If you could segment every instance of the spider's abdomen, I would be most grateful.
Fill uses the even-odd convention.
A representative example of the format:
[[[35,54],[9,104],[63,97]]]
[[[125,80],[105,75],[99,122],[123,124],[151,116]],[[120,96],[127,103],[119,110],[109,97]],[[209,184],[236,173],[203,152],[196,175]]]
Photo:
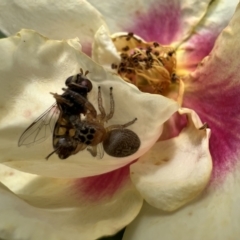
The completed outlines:
[[[139,137],[132,131],[128,129],[115,129],[108,132],[107,131],[105,138],[103,142],[103,147],[106,153],[111,156],[116,157],[125,157],[134,154],[139,148],[141,143]]]

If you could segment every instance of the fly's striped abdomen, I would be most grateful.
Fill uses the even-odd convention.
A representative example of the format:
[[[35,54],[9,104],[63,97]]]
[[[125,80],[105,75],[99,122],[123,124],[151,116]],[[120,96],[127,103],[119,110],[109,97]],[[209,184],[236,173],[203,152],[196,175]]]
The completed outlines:
[[[61,113],[55,125],[53,136],[53,145],[55,149],[59,146],[58,141],[59,143],[59,139],[66,138],[70,138],[74,137],[76,131],[73,127],[71,123],[69,122],[68,118],[64,118]]]

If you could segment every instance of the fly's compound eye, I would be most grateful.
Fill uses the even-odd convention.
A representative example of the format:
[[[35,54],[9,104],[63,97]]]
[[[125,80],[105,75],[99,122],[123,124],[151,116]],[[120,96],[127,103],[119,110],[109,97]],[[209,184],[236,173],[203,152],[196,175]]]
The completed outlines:
[[[92,89],[92,85],[91,81],[87,79],[83,79],[80,84],[82,86],[86,87],[88,92],[90,92]]]
[[[84,76],[80,74],[75,75],[71,76],[66,79],[65,84],[67,87],[71,87],[71,84],[76,84],[88,90],[86,91],[89,92],[92,90],[92,84],[90,80],[89,80]]]
[[[81,74],[78,74],[71,76],[66,79],[65,84],[68,88],[71,84],[75,84],[82,85],[81,83],[84,79],[85,80],[85,78],[83,78]]]
[[[76,76],[71,76],[67,78],[65,82],[65,85],[68,86],[69,86],[70,83],[74,82],[74,77]]]

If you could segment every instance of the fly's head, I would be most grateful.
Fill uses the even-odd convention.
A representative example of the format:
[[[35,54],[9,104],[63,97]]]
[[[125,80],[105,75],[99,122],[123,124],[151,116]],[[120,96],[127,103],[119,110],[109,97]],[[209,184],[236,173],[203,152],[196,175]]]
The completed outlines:
[[[87,71],[84,73],[82,69],[80,69],[80,73],[77,74],[69,77],[66,79],[65,84],[68,88],[76,92],[77,92],[82,95],[89,93],[92,89],[92,84],[90,80],[86,77],[89,72]]]

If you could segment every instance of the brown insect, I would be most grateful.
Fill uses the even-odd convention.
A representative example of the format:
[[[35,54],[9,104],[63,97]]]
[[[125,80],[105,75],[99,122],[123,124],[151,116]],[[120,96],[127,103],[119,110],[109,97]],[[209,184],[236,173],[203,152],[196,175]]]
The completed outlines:
[[[26,145],[29,146],[44,141],[48,136],[49,128],[53,134],[53,145],[54,151],[45,158],[48,159],[52,154],[56,153],[60,159],[65,159],[74,154],[87,148],[87,149],[92,155],[102,158],[104,154],[101,143],[103,143],[104,150],[110,155],[116,157],[123,157],[128,156],[136,152],[140,145],[140,141],[137,135],[133,131],[124,128],[134,123],[136,119],[122,125],[113,125],[106,128],[104,126],[104,122],[106,122],[113,117],[114,111],[114,101],[112,93],[112,88],[110,88],[110,101],[111,107],[110,112],[107,116],[102,105],[102,100],[100,86],[98,93],[98,105],[100,112],[99,116],[94,106],[87,100],[87,95],[92,89],[91,81],[86,78],[87,72],[83,75],[83,71],[81,69],[81,73],[70,77],[66,80],[65,85],[69,88],[63,88],[64,92],[62,95],[56,94],[52,94],[56,100],[56,104],[53,105],[38,118],[24,131],[19,140],[18,146]],[[81,114],[85,115],[85,119],[82,121]]]

